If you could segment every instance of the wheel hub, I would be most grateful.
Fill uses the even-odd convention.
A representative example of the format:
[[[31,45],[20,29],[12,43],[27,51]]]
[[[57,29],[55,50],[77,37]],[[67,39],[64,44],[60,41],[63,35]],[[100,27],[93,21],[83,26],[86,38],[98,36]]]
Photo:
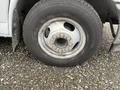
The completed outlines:
[[[60,59],[66,58],[70,58],[78,54],[84,47],[86,42],[86,38],[85,33],[81,26],[76,22],[70,19],[66,18],[58,18],[50,20],[43,25],[39,32],[38,38],[40,46],[43,50],[44,51],[49,55],[56,58],[62,58]]]
[[[48,43],[48,47],[49,46],[55,51],[58,53],[65,53],[71,51],[71,50],[73,47],[73,41],[72,37],[68,34],[64,32],[55,31],[57,32],[53,35],[52,36],[50,39],[50,43]]]

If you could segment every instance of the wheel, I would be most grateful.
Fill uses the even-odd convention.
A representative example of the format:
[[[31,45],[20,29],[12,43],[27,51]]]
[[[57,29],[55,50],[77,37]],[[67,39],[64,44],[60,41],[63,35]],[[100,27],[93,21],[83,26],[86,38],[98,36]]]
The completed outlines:
[[[94,9],[86,2],[82,0],[42,0],[44,1],[39,1],[30,11],[27,16],[24,22],[23,31],[24,42],[32,53],[36,57],[43,62],[49,65],[60,66],[66,66],[64,67],[70,66],[74,66],[78,64],[82,64],[82,63],[90,58],[95,52],[100,44],[102,36],[102,24],[100,19],[98,15]]]

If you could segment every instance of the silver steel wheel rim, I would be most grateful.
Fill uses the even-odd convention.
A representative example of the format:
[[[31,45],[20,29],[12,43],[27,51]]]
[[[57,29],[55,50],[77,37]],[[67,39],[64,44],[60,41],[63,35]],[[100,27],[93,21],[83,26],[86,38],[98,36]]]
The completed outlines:
[[[83,49],[85,47],[86,41],[86,36],[84,31],[82,27],[75,21],[71,19],[67,18],[55,18],[53,19],[52,19],[46,22],[40,29],[38,33],[38,39],[39,45],[44,52],[50,56],[54,58],[62,59],[66,59],[74,57],[80,53]]]

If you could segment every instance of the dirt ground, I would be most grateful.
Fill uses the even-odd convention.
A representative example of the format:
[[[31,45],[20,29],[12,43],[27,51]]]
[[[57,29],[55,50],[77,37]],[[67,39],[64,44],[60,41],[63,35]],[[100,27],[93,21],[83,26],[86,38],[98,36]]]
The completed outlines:
[[[11,43],[11,39],[0,38],[0,90],[120,90],[120,53],[108,53],[109,48],[111,43],[113,39],[110,33],[108,25],[105,25],[104,28],[103,33],[104,31],[102,45],[98,53],[85,63],[83,65],[69,68],[63,68],[53,67],[45,65],[38,60],[33,57],[22,43],[18,47],[16,52],[12,52]]]

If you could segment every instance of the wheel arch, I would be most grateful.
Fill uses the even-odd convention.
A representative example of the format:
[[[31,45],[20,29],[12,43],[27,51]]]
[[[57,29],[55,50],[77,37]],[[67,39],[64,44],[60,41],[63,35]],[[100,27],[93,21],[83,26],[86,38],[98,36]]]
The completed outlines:
[[[106,22],[110,19],[112,19],[113,23],[116,23],[116,20],[118,23],[117,19],[118,21],[118,11],[116,7],[115,2],[117,0],[86,0],[87,2],[91,4],[98,13],[100,17],[103,22]]]
[[[29,2],[25,0],[12,0],[10,1],[9,10],[9,28],[8,26],[11,35],[12,37],[12,44],[13,50],[14,52],[17,45],[18,45],[21,38],[22,34],[21,35],[23,22],[25,18],[25,17],[34,4],[38,1],[40,0],[30,0]]]
[[[113,1],[116,1],[114,0],[86,0],[86,2],[87,2],[93,6],[93,7],[98,13],[100,17],[103,22],[107,22],[105,21],[109,18],[107,17],[114,19],[118,19],[117,13],[117,9]],[[29,2],[25,0],[11,0],[10,4],[9,15],[9,28],[11,32],[12,35],[12,27],[14,12],[16,8],[17,10],[20,15],[20,18],[23,14],[23,21],[25,17],[29,11],[33,6],[36,2],[41,1],[39,0],[29,0]]]
[[[13,44],[13,48],[15,48],[18,44],[20,39],[21,33],[22,28],[21,28],[23,24],[25,18],[30,9],[33,7],[34,4],[41,0],[29,0],[29,2],[26,0],[11,0],[10,4],[9,15],[9,29],[11,32]],[[107,18],[111,18],[114,21],[118,20],[117,19],[117,10],[115,5],[112,0],[86,0],[86,2],[87,2],[93,6],[93,7],[99,15],[102,21],[103,22],[105,22],[109,19]],[[102,5],[102,9],[101,7]],[[17,20],[17,24],[16,22]]]
[[[16,8],[18,0],[12,0],[10,1],[9,10],[9,27],[8,27],[11,35],[12,37],[12,29],[13,17],[14,9]]]

